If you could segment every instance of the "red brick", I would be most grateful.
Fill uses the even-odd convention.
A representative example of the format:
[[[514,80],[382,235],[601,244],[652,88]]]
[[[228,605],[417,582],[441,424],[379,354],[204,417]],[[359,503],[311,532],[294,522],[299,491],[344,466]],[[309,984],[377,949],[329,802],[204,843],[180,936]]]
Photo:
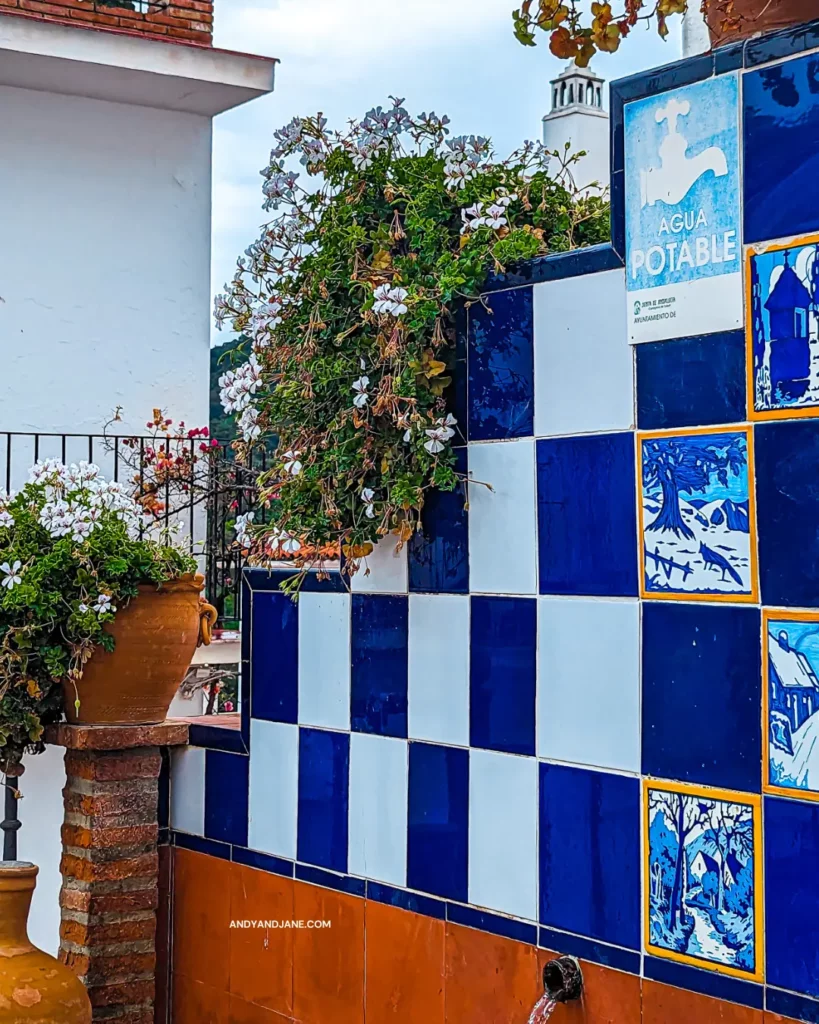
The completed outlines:
[[[117,944],[147,939],[154,940],[156,928],[155,918],[152,913],[149,919],[129,921],[116,921],[105,923],[82,923],[76,920],[62,919],[60,927],[60,937],[81,947],[92,947]]]
[[[158,905],[158,894],[156,886],[152,885],[146,889],[129,892],[98,894],[92,892],[63,888],[60,895],[60,906],[64,909],[81,913],[96,914],[131,913],[148,910],[155,910]]]
[[[167,720],[163,723],[151,725],[75,725],[64,723],[47,727],[45,735],[46,742],[72,749],[106,751],[165,746],[185,745],[188,741],[189,724],[184,721]],[[109,8],[120,16],[130,15],[129,10]],[[85,5],[77,4],[80,9]]]
[[[127,850],[156,843],[158,835],[158,824],[129,825],[106,828],[80,826],[66,823],[62,827],[62,839],[64,847],[70,846],[86,849],[119,849]]]
[[[155,995],[155,984],[152,980],[102,985],[98,986],[92,985],[88,987],[88,993],[93,1007],[111,1006],[115,1005],[132,1006],[144,1003],[152,1003]]]
[[[68,14],[65,6],[59,6],[37,0],[19,0],[19,6],[21,9],[37,13],[48,14],[64,17]]]
[[[69,780],[72,776],[93,781],[133,780],[143,778],[158,778],[162,761],[157,747],[132,751],[120,751],[104,752],[68,750],[65,759],[65,769]]]
[[[204,45],[209,45],[210,37],[205,38],[202,32],[185,30],[176,28],[168,27],[168,35],[174,38],[192,41]]]
[[[158,856],[156,850],[135,857],[107,862],[93,861],[63,852],[60,868],[62,875],[90,882],[97,881],[120,880],[127,878],[144,877],[158,874]]]
[[[131,980],[149,980],[154,976],[156,969],[156,953],[138,952],[108,955],[103,954],[75,953],[61,948],[58,958],[88,985],[98,985],[121,983]]]

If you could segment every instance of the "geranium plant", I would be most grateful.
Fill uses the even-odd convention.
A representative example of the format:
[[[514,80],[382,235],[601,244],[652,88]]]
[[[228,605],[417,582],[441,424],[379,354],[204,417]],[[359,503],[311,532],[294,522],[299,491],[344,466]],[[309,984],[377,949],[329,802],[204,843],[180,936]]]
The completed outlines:
[[[138,583],[163,583],[196,570],[196,561],[163,533],[151,538],[145,535],[146,516],[141,506],[117,483],[104,481],[97,466],[82,462],[68,467],[52,459],[34,465],[28,482],[15,496],[0,495],[0,770],[15,774],[24,751],[41,751],[43,725],[60,720],[63,685],[77,680],[97,647],[112,651],[114,641],[106,629],[121,607],[138,594]]]
[[[228,324],[243,337],[242,357],[220,378],[222,405],[237,416],[245,448],[278,436],[277,456],[260,481],[268,520],[262,527],[246,517],[237,523],[240,541],[258,565],[287,554],[305,569],[321,560],[326,549],[344,552],[346,572],[354,573],[379,539],[392,532],[400,545],[416,530],[428,488],[453,489],[458,483],[452,444],[459,430],[450,402],[457,306],[477,301],[488,274],[539,254],[602,241],[608,237],[608,206],[603,193],[574,188],[571,170],[580,154],[552,153],[530,142],[504,160],[496,160],[489,139],[471,135],[449,138],[448,118],[424,113],[412,118],[398,98],[390,108],[376,108],[342,132],[330,132],[323,116],[294,120],[277,132],[269,165],[263,172],[264,209],[276,214],[239,261],[235,277],[214,305],[218,325]]]

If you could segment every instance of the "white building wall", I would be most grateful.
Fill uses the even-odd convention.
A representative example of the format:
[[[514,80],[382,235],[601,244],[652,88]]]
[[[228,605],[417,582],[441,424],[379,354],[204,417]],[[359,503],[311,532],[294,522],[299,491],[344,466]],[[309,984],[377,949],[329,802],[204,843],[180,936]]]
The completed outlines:
[[[0,86],[0,431],[99,432],[115,406],[124,407],[123,430],[140,431],[155,405],[195,427],[208,420],[210,211],[211,207],[211,120],[206,116]]]
[[[571,172],[577,187],[583,189],[595,182],[606,188],[610,180],[609,157],[609,118],[598,112],[574,106],[564,111],[557,111],[543,118],[543,144],[550,150],[558,150],[562,155],[566,142],[570,144],[570,153],[574,154],[584,151],[588,154],[571,167]]]

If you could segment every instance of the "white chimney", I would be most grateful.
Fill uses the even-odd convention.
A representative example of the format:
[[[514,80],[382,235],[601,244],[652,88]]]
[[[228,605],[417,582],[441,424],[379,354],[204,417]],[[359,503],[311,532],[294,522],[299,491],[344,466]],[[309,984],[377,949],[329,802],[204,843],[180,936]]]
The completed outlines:
[[[543,142],[547,149],[562,152],[568,141],[570,154],[585,151],[587,155],[571,166],[570,171],[575,184],[580,189],[585,189],[595,182],[604,187],[609,186],[609,116],[603,107],[605,82],[588,68],[584,69],[572,65],[551,82],[551,110],[543,119]]]

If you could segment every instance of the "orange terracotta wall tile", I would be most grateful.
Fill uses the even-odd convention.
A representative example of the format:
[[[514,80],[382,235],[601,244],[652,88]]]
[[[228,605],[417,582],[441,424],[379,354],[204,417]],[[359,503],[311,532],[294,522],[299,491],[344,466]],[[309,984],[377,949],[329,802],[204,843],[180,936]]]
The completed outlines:
[[[583,995],[581,1001],[559,1005],[552,1016],[550,1024],[640,1024],[642,1008],[641,1003],[641,981],[639,977],[580,960],[583,982]],[[544,965],[561,954],[545,950],[538,950],[540,978]]]
[[[543,991],[539,977],[537,951],[534,947],[460,926],[446,924],[446,1024],[525,1024],[529,1013]]]
[[[283,1016],[271,1010],[246,1001],[232,995],[229,999],[229,1024],[290,1024],[292,1018]]]
[[[445,1016],[444,985],[445,967],[445,922],[368,900],[365,907],[366,945],[366,977],[365,1012],[366,1024],[444,1024]]]
[[[284,928],[235,928],[230,929],[229,944],[230,992],[241,999],[287,1016],[293,1013],[293,930]],[[233,922],[252,920],[287,922],[294,920],[293,880],[237,864],[231,864],[230,915]]]
[[[179,974],[175,974],[172,979],[172,1024],[231,1024],[229,1013],[229,997],[227,993]]]
[[[190,979],[202,982],[223,992],[227,992],[229,983],[230,893],[230,878],[231,864],[223,860],[179,848],[174,850],[173,947],[173,971]]]
[[[643,983],[643,1024],[682,1024],[687,1021],[693,1024],[764,1024],[762,1011],[719,1000],[665,985],[646,979]]]
[[[295,1018],[302,1024],[364,1024],[364,899],[294,881],[294,917],[298,920],[329,920],[333,925],[328,929],[305,929],[295,931],[294,938],[293,1009]]]
[[[794,1019],[785,1017],[771,1011],[766,1010],[763,1016],[764,1024],[802,1024],[804,1023]]]

